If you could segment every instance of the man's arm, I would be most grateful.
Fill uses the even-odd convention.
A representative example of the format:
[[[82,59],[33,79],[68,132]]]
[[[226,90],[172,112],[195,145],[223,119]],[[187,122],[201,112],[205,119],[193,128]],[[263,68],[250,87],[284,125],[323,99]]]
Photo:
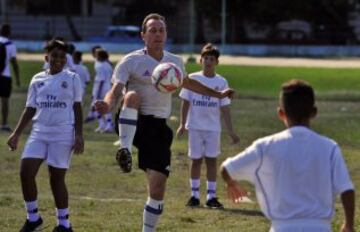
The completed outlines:
[[[120,83],[113,84],[113,85],[111,89],[106,95],[104,99],[105,100],[96,101],[95,104],[95,109],[102,114],[109,113],[107,112],[111,111],[117,106],[120,99],[122,95],[122,91],[124,87],[124,84]]]
[[[341,229],[341,232],[353,232],[354,230],[354,224],[355,204],[355,194],[354,190],[347,190],[341,194],[341,199],[344,210],[345,218],[345,220]]]
[[[234,90],[230,89],[226,89],[220,92],[206,86],[195,80],[191,79],[187,76],[183,79],[182,86],[182,87],[190,90],[197,93],[204,95],[211,96],[211,97],[224,98],[226,97],[233,98],[234,92]]]
[[[15,76],[16,84],[19,88],[20,84],[19,71],[19,69],[16,57],[12,57],[10,60],[10,61],[12,65]]]

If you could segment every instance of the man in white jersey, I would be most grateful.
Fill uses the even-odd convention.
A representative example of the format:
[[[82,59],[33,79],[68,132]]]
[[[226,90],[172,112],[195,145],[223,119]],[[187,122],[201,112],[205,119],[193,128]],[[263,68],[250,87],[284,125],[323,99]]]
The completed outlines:
[[[334,141],[313,131],[309,128],[311,119],[316,116],[315,97],[312,87],[303,81],[293,80],[283,84],[280,96],[280,105],[278,109],[279,116],[286,126],[286,130],[257,140],[243,152],[223,162],[221,172],[224,179],[227,184],[229,196],[236,202],[246,193],[235,180],[245,180],[254,184],[257,197],[262,211],[271,221],[271,232],[331,232],[331,220],[334,215],[334,200],[337,195],[341,195],[341,199],[345,213],[345,221],[341,229],[342,232],[354,232],[354,205],[355,199],[354,188],[344,161],[339,145]]]
[[[38,231],[42,225],[43,221],[38,211],[37,190],[35,179],[37,173],[43,161],[46,161],[49,171],[50,183],[56,206],[57,219],[57,225],[52,232],[72,232],[71,224],[69,220],[68,197],[67,188],[65,182],[65,175],[70,163],[72,150],[75,153],[83,153],[84,145],[82,134],[82,109],[81,105],[82,95],[82,86],[78,75],[64,68],[66,61],[66,45],[61,41],[54,40],[49,42],[46,48],[47,52],[46,59],[49,64],[49,69],[35,75],[30,84],[25,108],[16,128],[9,138],[8,143],[11,150],[16,150],[19,139],[22,132],[32,118],[33,124],[33,128],[25,146],[22,155],[20,174],[23,194],[27,214],[27,218],[20,232],[27,232]]]
[[[159,64],[163,62],[171,62],[176,64],[185,73],[184,65],[180,57],[174,55],[163,50],[166,41],[167,33],[166,25],[164,17],[158,14],[149,14],[143,21],[141,34],[142,38],[145,43],[145,48],[131,53],[124,57],[116,66],[113,76],[113,87],[106,96],[104,101],[99,101],[95,103],[96,109],[101,113],[106,113],[113,109],[117,104],[126,85],[125,93],[119,119],[119,132],[121,148],[117,154],[117,159],[120,166],[125,173],[131,171],[132,158],[131,157],[131,150],[133,142],[138,149],[139,161],[139,167],[145,171],[148,179],[148,185],[149,197],[144,209],[143,218],[143,232],[154,231],[158,220],[162,212],[166,182],[170,169],[172,134],[172,130],[166,125],[166,119],[170,116],[171,110],[171,94],[167,94],[157,91],[151,82],[151,75],[154,68]],[[233,95],[233,90],[227,89],[222,92],[218,92],[207,87],[194,80],[187,78],[183,78],[183,87],[190,88],[194,91],[222,98]]]
[[[228,98],[220,99],[199,94],[183,88],[179,94],[182,99],[180,125],[177,131],[177,135],[181,136],[187,128],[189,133],[188,146],[188,154],[191,160],[190,171],[190,178],[191,196],[186,205],[190,207],[195,207],[200,206],[200,187],[201,165],[204,156],[207,169],[207,200],[205,206],[209,208],[223,208],[223,206],[218,200],[216,196],[217,159],[220,153],[221,128],[220,113],[222,113],[228,133],[233,143],[239,142],[239,138],[233,129],[229,105],[231,100]],[[196,80],[213,89],[220,90],[228,89],[228,84],[225,78],[216,73],[215,70],[220,54],[217,48],[210,44],[206,44],[201,51],[201,55],[200,62],[202,66],[202,71],[196,72],[189,75],[189,78]]]
[[[86,91],[86,87],[90,82],[90,74],[88,69],[82,62],[82,52],[78,51],[75,51],[73,54],[74,68],[74,72],[78,74],[80,78],[82,84],[83,90],[83,95],[82,100],[84,100],[85,95]]]
[[[9,24],[2,24],[0,31],[0,43],[6,48],[3,50],[5,53],[5,57],[1,57],[3,64],[0,76],[0,93],[2,109],[1,108],[2,114],[2,123],[0,129],[1,130],[10,132],[11,130],[8,124],[9,104],[9,99],[11,95],[12,86],[12,82],[10,68],[10,62],[14,70],[16,85],[20,86],[19,70],[16,55],[17,52],[16,47],[13,43],[9,38],[11,34],[11,28]]]

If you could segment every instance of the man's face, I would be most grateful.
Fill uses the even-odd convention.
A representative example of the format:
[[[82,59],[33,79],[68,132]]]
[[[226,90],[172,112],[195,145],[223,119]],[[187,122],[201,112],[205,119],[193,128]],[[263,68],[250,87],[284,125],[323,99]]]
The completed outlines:
[[[215,56],[211,55],[203,55],[205,56],[201,57],[201,63],[204,70],[214,70],[216,65],[218,64],[218,60]]]
[[[66,53],[63,51],[57,48],[56,48],[47,54],[46,59],[46,60],[49,64],[51,73],[56,73],[61,71],[64,67],[66,63]]]
[[[166,26],[163,20],[151,19],[147,21],[146,26],[146,31],[141,33],[142,38],[145,43],[146,46],[151,49],[163,49],[166,41],[167,35]]]

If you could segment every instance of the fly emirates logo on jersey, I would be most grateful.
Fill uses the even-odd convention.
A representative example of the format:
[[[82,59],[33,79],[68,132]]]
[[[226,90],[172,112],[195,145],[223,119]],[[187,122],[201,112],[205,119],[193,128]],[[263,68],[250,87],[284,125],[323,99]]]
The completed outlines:
[[[208,96],[201,96],[201,100],[199,99],[193,99],[192,101],[192,105],[196,107],[218,107],[218,101],[214,101],[214,99],[212,102],[212,98]]]
[[[46,97],[46,101],[42,101],[37,103],[37,106],[40,108],[66,108],[67,106],[66,102],[59,101],[57,100],[57,96],[49,94],[47,94]]]

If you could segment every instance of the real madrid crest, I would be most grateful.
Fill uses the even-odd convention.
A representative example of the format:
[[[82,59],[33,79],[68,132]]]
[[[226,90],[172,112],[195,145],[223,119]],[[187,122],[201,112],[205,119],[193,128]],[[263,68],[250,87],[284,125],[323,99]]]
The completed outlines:
[[[62,88],[67,89],[68,85],[69,84],[65,81],[63,81],[61,85]]]

